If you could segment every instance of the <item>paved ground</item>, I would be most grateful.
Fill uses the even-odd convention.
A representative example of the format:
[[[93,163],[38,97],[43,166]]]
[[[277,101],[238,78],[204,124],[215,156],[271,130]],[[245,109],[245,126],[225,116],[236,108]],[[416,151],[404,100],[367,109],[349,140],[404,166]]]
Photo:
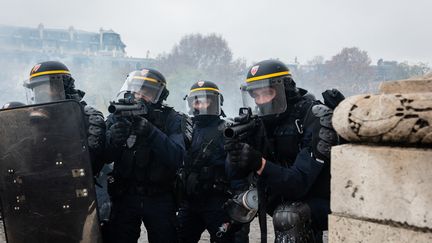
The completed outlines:
[[[260,233],[258,221],[256,218],[251,224],[251,233],[249,234],[250,242],[251,243],[259,243],[260,241]],[[270,243],[274,241],[274,234],[270,217],[268,217],[268,221],[267,225],[268,231],[268,242]],[[0,242],[6,242],[3,231],[3,225],[1,220],[0,222]],[[139,243],[144,243],[148,242],[147,240],[146,233],[144,227],[141,235],[142,235],[139,241]],[[209,236],[206,231],[202,236],[200,243],[209,242]],[[324,243],[327,243],[327,235],[325,232],[324,239]]]
[[[256,243],[260,242],[260,232],[258,220],[256,217],[255,220],[252,221],[251,226],[251,232],[249,235],[250,243]],[[267,227],[268,229],[268,242],[270,243],[274,241],[274,232],[272,226],[272,222],[270,217],[268,217]],[[140,243],[147,243],[146,230],[145,232],[144,226],[143,228],[139,242]],[[209,234],[205,231],[202,236],[200,241],[198,242],[201,243],[210,242],[209,238]]]
[[[260,230],[258,220],[256,217],[252,222],[251,225],[251,231],[249,235],[249,237],[250,243],[259,243],[260,241]],[[271,217],[267,216],[267,229],[268,233],[267,242],[271,243],[274,242],[274,234]],[[199,243],[211,242],[209,240],[209,236],[207,232],[204,232],[200,240]],[[147,243],[146,233],[144,227],[143,228],[142,233],[140,238],[139,243]],[[324,235],[323,239],[324,243],[328,242],[327,236],[327,232],[325,232]]]

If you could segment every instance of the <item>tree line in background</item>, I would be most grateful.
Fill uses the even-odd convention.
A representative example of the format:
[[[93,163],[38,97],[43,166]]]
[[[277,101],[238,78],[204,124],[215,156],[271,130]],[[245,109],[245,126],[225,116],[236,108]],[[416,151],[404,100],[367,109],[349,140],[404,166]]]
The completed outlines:
[[[347,95],[352,95],[361,93],[376,92],[380,82],[384,81],[406,79],[413,77],[423,76],[430,71],[430,67],[425,63],[421,63],[410,65],[405,62],[400,63],[395,61],[385,61],[381,58],[376,64],[372,64],[371,60],[366,51],[361,50],[355,46],[350,48],[343,48],[341,52],[332,57],[330,60],[326,60],[322,57],[318,56],[309,61],[304,65],[295,66],[295,79],[305,86],[317,91],[321,91],[330,88],[338,88]]]
[[[205,36],[201,34],[192,34],[185,36],[174,46],[170,52],[159,55],[156,59],[156,68],[160,70],[166,77],[168,81],[168,88],[172,91],[168,100],[170,104],[174,104],[177,109],[185,109],[185,105],[180,102],[188,92],[193,83],[202,80],[207,80],[216,83],[224,95],[225,101],[224,111],[228,114],[232,115],[236,115],[241,103],[241,99],[239,87],[240,83],[246,72],[247,67],[245,59],[234,59],[233,54],[226,41],[220,35],[212,34]]]
[[[156,58],[156,65],[167,77],[170,82],[169,87],[176,91],[181,90],[183,94],[176,92],[170,96],[172,103],[176,105],[194,81],[201,79],[213,81],[220,87],[228,104],[234,104],[224,109],[231,115],[235,115],[241,104],[239,86],[246,76],[248,66],[245,59],[234,59],[232,52],[227,43],[220,35],[212,34],[208,35],[196,34],[191,34],[183,37],[173,48],[171,52],[160,55]],[[304,87],[319,97],[320,93],[327,89],[338,88],[347,96],[361,93],[376,92],[380,81],[406,79],[412,77],[424,75],[431,70],[428,65],[421,63],[410,65],[404,62],[400,63],[395,61],[385,61],[381,59],[374,65],[366,52],[356,47],[344,48],[327,61],[321,56],[317,56],[303,65],[287,63],[293,73],[293,77],[300,87]]]
[[[227,42],[222,36],[215,34],[203,35],[198,33],[184,36],[169,52],[161,54],[153,60],[147,67],[159,69],[167,79],[170,92],[168,103],[180,110],[185,111],[185,105],[181,102],[192,84],[199,80],[207,80],[215,82],[221,90],[225,98],[224,110],[230,116],[235,116],[241,104],[241,99],[239,88],[241,82],[245,79],[249,64],[244,59],[235,59]],[[424,63],[420,63],[412,65],[402,62],[380,60],[373,65],[367,52],[355,47],[345,48],[328,60],[318,56],[304,64],[293,64],[287,63],[293,74],[293,78],[299,86],[307,89],[319,97],[319,93],[330,88],[339,88],[346,96],[360,93],[375,92],[380,81],[406,79],[415,76],[421,76],[430,71],[430,67]],[[95,106],[105,112],[108,102],[113,99],[130,71],[138,68],[142,68],[119,62],[100,59],[73,58],[66,56],[62,57],[45,57],[49,59],[63,61],[70,69],[77,82],[75,86],[87,92],[86,99],[88,103]],[[26,78],[32,66],[41,61],[41,57],[37,58],[22,58],[18,56],[14,58],[0,58],[0,64],[3,70],[0,74],[0,81],[4,90],[12,92],[0,92],[0,101],[4,103],[13,100],[25,101],[24,89],[22,87],[22,81]]]

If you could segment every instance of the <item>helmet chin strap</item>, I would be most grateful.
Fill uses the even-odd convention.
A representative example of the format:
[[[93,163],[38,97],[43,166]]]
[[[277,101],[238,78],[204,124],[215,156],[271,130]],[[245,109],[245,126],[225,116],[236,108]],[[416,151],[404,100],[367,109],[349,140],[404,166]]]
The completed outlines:
[[[268,114],[272,112],[273,105],[274,107],[273,101],[268,102],[263,104],[257,105],[259,108],[262,114]]]
[[[195,116],[196,116],[200,115],[200,111],[197,109],[193,108],[192,114]]]

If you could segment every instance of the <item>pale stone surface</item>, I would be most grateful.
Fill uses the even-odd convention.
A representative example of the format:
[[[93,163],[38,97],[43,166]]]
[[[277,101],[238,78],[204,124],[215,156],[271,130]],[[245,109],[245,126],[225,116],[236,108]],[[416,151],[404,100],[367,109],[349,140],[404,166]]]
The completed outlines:
[[[413,79],[394,81],[390,81],[382,82],[379,87],[380,94],[381,93],[389,94],[398,93],[413,93],[432,92],[432,78],[428,77],[430,78],[422,79]]]
[[[0,242],[6,242],[6,238],[5,236],[4,229],[3,220],[0,220]]]
[[[400,227],[393,226],[354,219],[340,216],[330,215],[329,218],[329,243],[353,242],[358,243],[406,243],[428,243],[432,242],[432,233],[425,233],[420,231],[416,231]]]
[[[338,134],[347,140],[353,142],[369,142],[378,143],[383,142],[406,143],[417,143],[432,144],[432,93],[416,93],[414,94],[392,94],[372,95],[368,94],[352,96],[347,98],[338,105],[334,112],[332,123]]]
[[[332,147],[331,184],[331,209],[333,213],[352,215],[356,217],[383,220],[390,220],[422,228],[427,227],[432,228],[432,149],[401,148],[395,147],[371,147],[363,145],[355,145],[350,144]]]

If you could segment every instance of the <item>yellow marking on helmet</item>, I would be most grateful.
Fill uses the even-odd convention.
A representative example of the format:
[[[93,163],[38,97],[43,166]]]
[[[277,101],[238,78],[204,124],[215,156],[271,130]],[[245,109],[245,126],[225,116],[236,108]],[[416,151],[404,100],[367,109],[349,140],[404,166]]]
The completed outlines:
[[[44,75],[55,74],[70,74],[70,72],[65,70],[54,70],[50,71],[46,71],[32,74],[31,76],[30,74],[30,78],[32,78]]]
[[[212,91],[220,92],[221,91],[215,88],[196,88],[194,89],[193,89],[189,92],[191,93],[197,91],[207,90]]]
[[[289,75],[291,73],[288,71],[282,71],[284,72],[280,72],[264,75],[263,75],[246,79],[246,82],[251,82],[259,80],[271,78],[285,75]]]
[[[150,81],[156,83],[158,83],[158,80],[152,78],[140,76],[133,76],[132,79],[138,79]]]

